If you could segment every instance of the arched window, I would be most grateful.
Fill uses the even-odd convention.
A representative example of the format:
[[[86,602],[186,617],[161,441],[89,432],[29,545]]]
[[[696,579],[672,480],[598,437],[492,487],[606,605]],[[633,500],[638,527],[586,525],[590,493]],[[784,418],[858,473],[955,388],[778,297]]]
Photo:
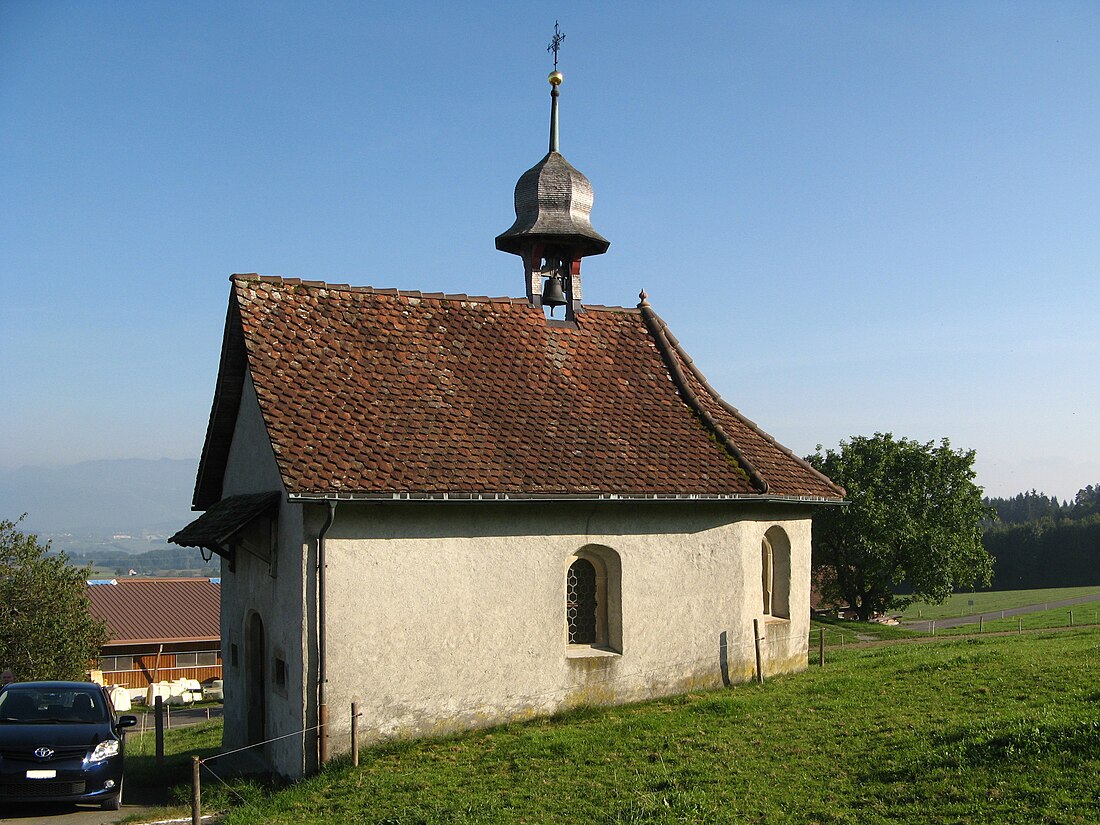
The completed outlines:
[[[577,552],[570,558],[565,574],[565,611],[566,639],[570,656],[605,655],[621,652],[622,639],[621,602],[621,567],[618,554],[609,548],[590,544]]]
[[[791,547],[789,539],[783,529],[774,525],[763,536],[761,544],[761,570],[763,614],[777,618],[790,619],[791,558],[790,553]]]
[[[597,614],[598,602],[596,569],[588,559],[579,558],[569,567],[567,578],[566,612],[568,629],[568,640],[570,644],[595,644],[597,640]]]

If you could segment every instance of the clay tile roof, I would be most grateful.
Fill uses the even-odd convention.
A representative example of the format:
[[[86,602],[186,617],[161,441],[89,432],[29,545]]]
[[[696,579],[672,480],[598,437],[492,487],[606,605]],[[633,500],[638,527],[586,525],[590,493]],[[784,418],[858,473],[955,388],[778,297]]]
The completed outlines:
[[[114,584],[98,583],[87,586],[93,616],[107,622],[110,644],[155,643],[185,641],[215,640],[220,638],[220,583],[204,578],[120,578]]]
[[[286,491],[291,495],[432,496],[769,496],[837,500],[844,492],[725,403],[711,388],[648,305],[637,308],[590,307],[571,324],[552,323],[521,299],[437,295],[309,283],[272,277],[234,276],[219,378],[195,494],[195,508],[205,510],[221,498],[221,483],[244,378],[250,374]]]

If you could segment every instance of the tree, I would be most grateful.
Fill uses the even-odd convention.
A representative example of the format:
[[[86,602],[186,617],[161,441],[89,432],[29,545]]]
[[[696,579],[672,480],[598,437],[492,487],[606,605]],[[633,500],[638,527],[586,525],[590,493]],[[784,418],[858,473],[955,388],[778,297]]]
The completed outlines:
[[[0,520],[0,668],[10,668],[20,680],[49,679],[83,679],[90,660],[94,659],[107,636],[105,623],[92,617],[86,590],[86,579],[91,569],[70,567],[65,554],[48,555],[49,544],[39,544],[37,536],[19,532],[16,521]]]
[[[937,445],[877,433],[871,437],[854,437],[840,444],[839,451],[817,449],[807,460],[847,490],[848,506],[820,508],[813,520],[813,566],[819,573],[824,598],[847,603],[865,622],[878,612],[904,607],[916,600],[941,604],[955,588],[989,584],[992,572],[992,559],[983,547],[981,521],[995,515],[982,501],[982,489],[974,484],[974,451],[954,451],[946,438]],[[912,591],[904,597],[897,595],[900,588]]]

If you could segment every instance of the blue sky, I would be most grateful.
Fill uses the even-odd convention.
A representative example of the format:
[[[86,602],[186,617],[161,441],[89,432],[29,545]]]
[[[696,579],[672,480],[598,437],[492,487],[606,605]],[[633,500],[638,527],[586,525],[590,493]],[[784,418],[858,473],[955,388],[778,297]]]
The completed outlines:
[[[230,272],[257,272],[377,286],[490,295],[522,295],[520,261],[494,249],[493,238],[511,224],[514,181],[546,151],[550,58],[545,49],[557,18],[564,33],[561,150],[595,185],[594,227],[612,241],[607,255],[585,260],[586,301],[633,306],[641,287],[723,397],[800,455],[875,430],[977,450],[979,482],[994,496],[1035,488],[1063,497],[1100,480],[1100,4],[1093,2],[508,3],[59,2],[0,0],[0,384],[0,465],[57,464],[96,458],[198,457],[212,399]]]

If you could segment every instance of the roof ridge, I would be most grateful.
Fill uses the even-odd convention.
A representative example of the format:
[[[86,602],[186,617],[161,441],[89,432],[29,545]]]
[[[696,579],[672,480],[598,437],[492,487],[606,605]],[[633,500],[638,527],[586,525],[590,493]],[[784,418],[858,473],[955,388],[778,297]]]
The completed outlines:
[[[169,582],[192,582],[197,583],[216,584],[210,580],[217,577],[202,576],[198,577],[178,576],[174,577],[168,576],[163,577],[159,576],[116,576],[114,578],[117,584],[135,584],[139,583],[150,584]]]
[[[527,303],[526,298],[516,298],[509,296],[483,296],[461,293],[423,292],[419,290],[405,290],[397,288],[381,288],[368,285],[356,286],[345,283],[335,283],[274,275],[248,274],[232,274],[231,281],[252,281],[271,284],[281,284],[289,286],[304,286],[313,288],[413,298],[424,298],[440,300],[467,301],[490,303]]]
[[[661,330],[669,343],[687,368],[716,403],[783,453],[794,460],[801,466],[808,470],[843,496],[847,496],[847,491],[814,467],[807,461],[779,442],[750,419],[726,401],[710,384],[691,358],[682,347],[665,322],[646,304],[643,309],[643,318],[647,311],[661,326]]]
[[[231,276],[231,281],[254,282],[292,286],[303,286],[313,288],[400,297],[452,301],[466,301],[482,303],[528,304],[528,300],[523,297],[474,295],[463,293],[424,292],[420,290],[409,290],[397,288],[381,288],[368,285],[360,286],[276,275],[263,275],[255,273],[236,273]],[[638,313],[637,307],[632,307],[596,304],[583,304],[585,311],[605,311]]]

